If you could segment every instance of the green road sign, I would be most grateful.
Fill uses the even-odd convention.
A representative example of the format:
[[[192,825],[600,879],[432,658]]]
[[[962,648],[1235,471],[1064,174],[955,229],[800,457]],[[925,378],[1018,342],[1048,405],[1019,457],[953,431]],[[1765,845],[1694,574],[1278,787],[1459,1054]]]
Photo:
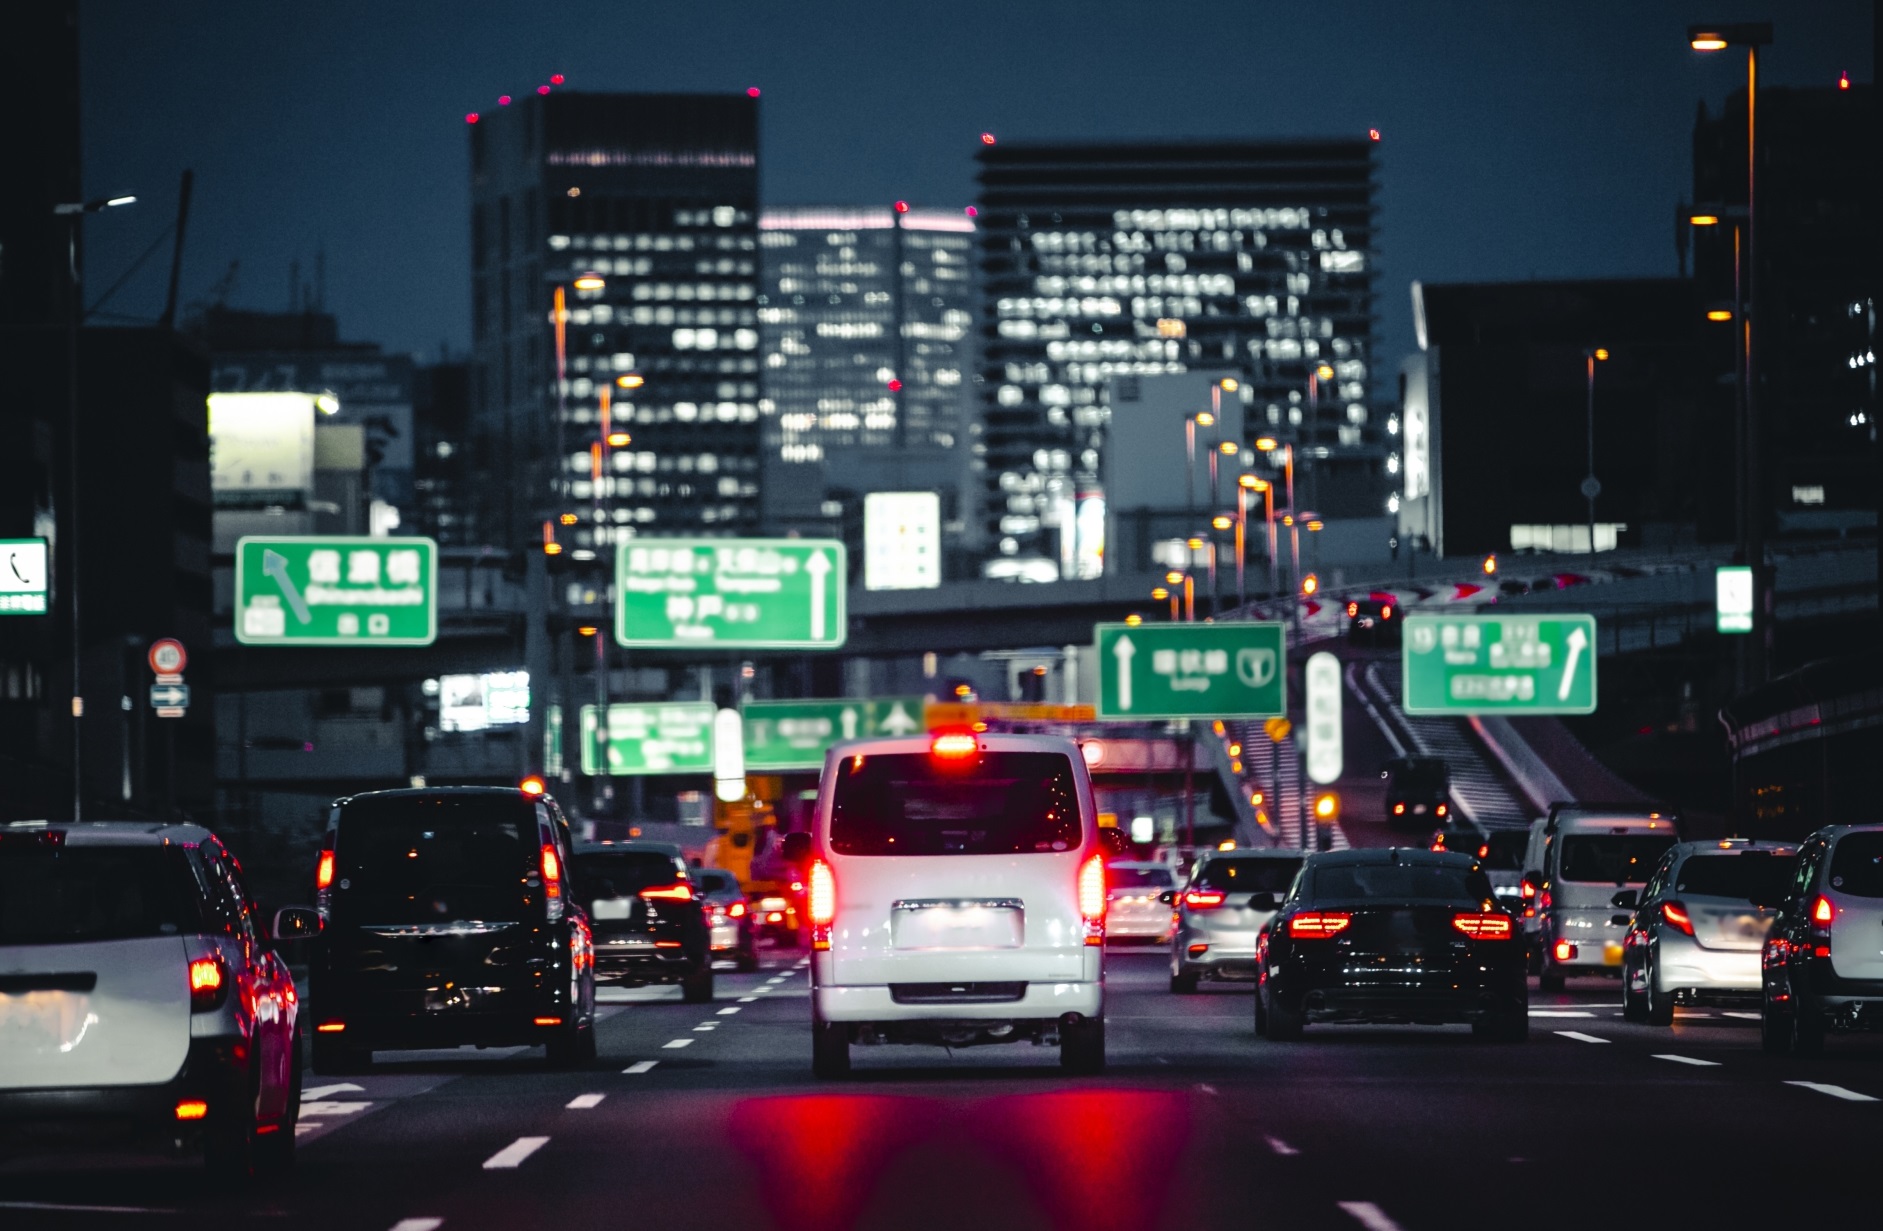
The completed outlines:
[[[743,708],[745,735],[745,767],[748,773],[821,768],[826,750],[834,743],[849,739],[907,735],[924,731],[924,697],[912,696],[894,698],[747,702]]]
[[[712,730],[715,707],[711,702],[678,702],[674,703],[616,704],[609,705],[609,772],[614,775],[712,773],[714,768]],[[590,775],[597,773],[597,706],[589,705],[580,707],[582,773]]]
[[[847,565],[844,544],[834,540],[792,539],[661,539],[634,539],[619,544],[616,575],[616,640],[621,646],[659,648],[837,648],[847,639],[845,596]]]
[[[43,538],[0,539],[0,615],[42,615],[48,612],[49,585],[48,542]]]
[[[1446,715],[1484,713],[1590,713],[1596,709],[1596,626],[1594,616],[1575,614],[1530,615],[1413,615],[1406,618],[1403,632],[1404,710],[1410,714]]]
[[[1098,718],[1114,720],[1150,720],[1193,717],[1265,717],[1285,714],[1285,636],[1281,623],[1255,622],[1213,624],[1097,625],[1095,635],[1099,672]]]
[[[436,543],[427,537],[244,537],[237,542],[235,557],[235,636],[250,645],[351,645],[402,646],[431,644],[436,638]]]

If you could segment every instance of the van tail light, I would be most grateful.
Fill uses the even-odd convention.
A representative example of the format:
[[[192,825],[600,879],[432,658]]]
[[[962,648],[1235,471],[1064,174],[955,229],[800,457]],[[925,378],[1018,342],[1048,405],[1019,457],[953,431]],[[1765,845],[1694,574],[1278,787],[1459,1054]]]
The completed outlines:
[[[1685,935],[1691,937],[1695,934],[1690,915],[1684,904],[1677,901],[1664,901],[1660,908],[1663,921]]]
[[[540,865],[547,898],[558,899],[561,895],[561,874],[559,857],[553,844],[546,843],[541,847]]]
[[[1083,864],[1079,872],[1078,887],[1079,906],[1084,926],[1084,941],[1087,946],[1102,945],[1104,936],[1104,919],[1107,903],[1104,859],[1103,855],[1094,855]]]
[[[1835,906],[1827,897],[1820,895],[1814,901],[1811,913],[1812,924],[1827,928],[1833,923],[1835,916]]]
[[[1511,920],[1505,915],[1497,913],[1460,913],[1453,916],[1452,925],[1456,930],[1473,939],[1488,940],[1510,939],[1512,932]]]
[[[808,909],[812,926],[812,946],[814,950],[829,950],[831,946],[831,935],[835,912],[835,888],[834,875],[829,865],[820,859],[813,861],[809,871]]]
[[[175,1104],[174,1113],[175,1119],[179,1121],[194,1121],[206,1119],[208,1112],[208,1105],[205,1100],[197,1099],[184,1099]]]
[[[1219,907],[1226,901],[1227,895],[1220,891],[1208,889],[1186,891],[1183,897],[1183,904],[1190,909],[1209,909]]]
[[[334,852],[330,847],[320,851],[318,858],[316,872],[316,889],[320,891],[326,891],[330,889],[334,878],[335,856]]]
[[[1578,955],[1578,946],[1566,940],[1559,940],[1554,944],[1553,953],[1555,960],[1564,962],[1574,960]]]
[[[728,907],[726,912],[728,917],[736,919],[745,917],[748,908],[744,902],[735,902]]]
[[[216,956],[193,959],[188,965],[188,974],[192,1012],[211,1011],[221,1006],[226,996],[226,979],[221,959]]]
[[[1538,909],[1546,911],[1550,909],[1552,905],[1552,897],[1551,892],[1547,889],[1543,889],[1538,896],[1537,905]]]
[[[1319,939],[1330,938],[1349,927],[1352,915],[1348,912],[1303,912],[1292,917],[1288,923],[1288,932],[1292,939]]]
[[[691,886],[683,882],[669,885],[645,888],[639,891],[639,896],[644,899],[667,901],[691,901],[694,896]]]

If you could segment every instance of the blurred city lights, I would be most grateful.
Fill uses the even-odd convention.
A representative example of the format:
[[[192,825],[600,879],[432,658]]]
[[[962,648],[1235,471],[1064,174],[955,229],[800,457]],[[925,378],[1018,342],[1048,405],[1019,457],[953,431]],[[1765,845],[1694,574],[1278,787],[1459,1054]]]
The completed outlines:
[[[1381,138],[1380,131],[1376,128],[1369,128],[1369,139],[1377,143]]]
[[[466,113],[465,120],[466,124],[475,124],[480,120],[480,114],[476,112]]]
[[[895,211],[899,214],[905,214],[909,212],[910,206],[905,200],[897,200],[894,205]]]
[[[543,85],[539,85],[536,92],[540,95],[546,95],[550,93],[551,89],[549,85],[545,84]]]
[[[984,132],[979,136],[982,143],[990,146],[996,144],[996,137],[990,132]]]
[[[563,74],[557,73],[550,76],[550,85],[559,85],[564,84],[565,78]]]
[[[507,106],[512,102],[512,98],[509,94],[499,95],[498,102],[500,106]]]
[[[759,87],[753,86],[746,90],[747,96],[755,99],[761,97],[761,91]]]

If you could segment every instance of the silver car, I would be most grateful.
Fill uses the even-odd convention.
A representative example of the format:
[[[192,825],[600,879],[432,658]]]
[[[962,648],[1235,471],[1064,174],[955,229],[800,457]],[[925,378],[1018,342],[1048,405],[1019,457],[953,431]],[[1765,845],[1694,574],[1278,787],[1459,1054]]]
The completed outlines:
[[[1172,942],[1170,966],[1170,991],[1181,994],[1196,993],[1201,979],[1251,981],[1256,978],[1255,955],[1257,934],[1275,913],[1303,863],[1303,852],[1236,851],[1215,854],[1197,866],[1184,889],[1170,895],[1176,910],[1176,927]]]
[[[1106,937],[1113,941],[1136,940],[1164,943],[1172,936],[1173,916],[1170,892],[1178,886],[1178,875],[1168,864],[1154,862],[1116,861],[1106,865],[1107,898]]]
[[[1668,850],[1638,895],[1628,889],[1614,895],[1615,906],[1636,912],[1623,942],[1623,1008],[1626,1019],[1656,1025],[1672,1025],[1675,1004],[1757,1002],[1762,986],[1761,949],[1797,869],[1798,848],[1791,844],[1735,838],[1678,843]]]

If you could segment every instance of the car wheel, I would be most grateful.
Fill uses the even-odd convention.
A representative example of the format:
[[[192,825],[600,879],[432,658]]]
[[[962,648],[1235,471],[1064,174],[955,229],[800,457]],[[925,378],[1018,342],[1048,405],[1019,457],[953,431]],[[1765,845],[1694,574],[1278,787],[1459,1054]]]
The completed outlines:
[[[253,1152],[255,1166],[258,1171],[278,1173],[290,1170],[294,1164],[296,1131],[303,1084],[302,1065],[303,1050],[301,1037],[297,1031],[291,1045],[289,1086],[285,1103],[286,1113],[268,1134],[258,1133]]]
[[[684,1003],[704,1003],[712,1001],[714,994],[714,972],[708,963],[681,980]]]
[[[1776,1055],[1789,1055],[1792,1051],[1792,1031],[1791,1014],[1775,1008],[1768,999],[1762,1006],[1761,1019],[1761,1046],[1766,1053]]]
[[[1194,971],[1179,971],[1171,973],[1170,980],[1170,989],[1172,993],[1185,995],[1196,994],[1199,988],[1199,973]]]
[[[225,1181],[245,1181],[267,1165],[265,1157],[267,1152],[258,1148],[261,1133],[256,1110],[258,1083],[256,1075],[232,1075],[226,1086],[226,1096],[212,1102],[211,1117],[204,1140],[204,1162],[209,1171]]]
[[[1674,998],[1671,991],[1663,992],[1657,990],[1657,973],[1651,957],[1643,962],[1644,983],[1645,1020],[1647,1024],[1659,1027],[1671,1027],[1674,1017]]]
[[[814,1076],[824,1079],[837,1079],[848,1075],[851,1070],[849,1029],[847,1025],[813,1020],[812,1068]]]
[[[1823,1050],[1826,1031],[1823,1017],[1808,1000],[1799,999],[1790,1016],[1791,1053],[1800,1056],[1815,1056]]]
[[[1106,1065],[1105,1028],[1104,1018],[1085,1019],[1075,1025],[1062,1025],[1060,1029],[1060,1061],[1062,1069],[1078,1075],[1094,1075],[1102,1072]]]
[[[1258,995],[1265,1001],[1265,1015],[1267,1027],[1265,1037],[1272,1042],[1292,1042],[1302,1038],[1306,1024],[1304,1012],[1287,1006],[1266,991],[1259,991]]]
[[[1637,990],[1635,983],[1643,975],[1639,963],[1624,963],[1622,978],[1622,1011],[1624,1020],[1638,1023],[1647,1021],[1646,997],[1644,992]]]
[[[338,1041],[316,1035],[311,1046],[311,1069],[317,1074],[322,1076],[359,1074],[370,1069],[372,1062],[371,1052],[345,1046]]]

